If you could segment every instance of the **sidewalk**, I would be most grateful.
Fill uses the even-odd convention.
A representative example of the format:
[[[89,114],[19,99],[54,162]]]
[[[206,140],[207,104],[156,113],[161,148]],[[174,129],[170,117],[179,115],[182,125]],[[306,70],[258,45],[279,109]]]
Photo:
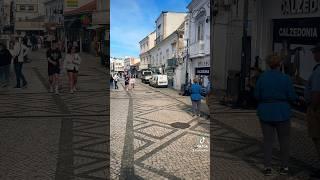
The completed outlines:
[[[159,89],[161,92],[162,93],[177,99],[178,100],[192,107],[192,103],[190,97],[191,96],[183,96],[179,94],[180,92],[181,91],[170,88],[163,88]],[[210,111],[208,106],[205,101],[206,100],[201,100],[201,104],[200,108],[201,112],[206,116],[208,116],[210,115]],[[144,85],[149,86],[148,84],[144,84]]]
[[[109,137],[106,130],[108,127],[108,112],[106,108],[107,92],[106,73],[100,65],[97,59],[87,54],[80,54],[83,60],[80,69],[78,82],[80,90],[71,95],[68,90],[68,80],[66,74],[62,74],[62,88],[59,96],[48,92],[48,73],[45,49],[32,52],[29,56],[33,62],[24,64],[23,71],[28,82],[28,87],[25,89],[13,89],[15,83],[13,69],[11,69],[11,82],[9,87],[0,90],[0,119],[0,140],[1,144],[0,155],[0,179],[91,179],[106,179],[108,173],[106,168],[108,160],[108,147],[107,140]]]

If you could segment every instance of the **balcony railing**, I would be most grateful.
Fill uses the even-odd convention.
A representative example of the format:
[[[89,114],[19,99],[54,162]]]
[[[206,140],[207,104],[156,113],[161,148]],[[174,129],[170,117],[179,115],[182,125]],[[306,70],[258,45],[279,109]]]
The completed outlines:
[[[161,42],[163,40],[163,36],[161,35],[159,36],[155,39],[155,44],[157,44]]]

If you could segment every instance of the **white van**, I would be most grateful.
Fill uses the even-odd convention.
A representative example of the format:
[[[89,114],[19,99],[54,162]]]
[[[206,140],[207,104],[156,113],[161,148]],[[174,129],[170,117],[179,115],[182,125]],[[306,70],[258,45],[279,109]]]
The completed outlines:
[[[150,82],[150,86],[157,87],[168,87],[168,79],[167,75],[153,75],[151,79],[149,80]]]

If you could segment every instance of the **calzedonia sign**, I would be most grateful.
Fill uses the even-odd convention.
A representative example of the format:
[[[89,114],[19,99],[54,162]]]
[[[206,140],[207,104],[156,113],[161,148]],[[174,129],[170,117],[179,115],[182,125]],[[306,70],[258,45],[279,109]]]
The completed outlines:
[[[210,75],[210,67],[203,67],[199,68],[195,68],[196,72],[196,75]]]
[[[291,43],[300,44],[315,44],[320,41],[320,18],[297,18],[293,19],[279,19],[273,20],[273,38],[274,42],[280,42],[287,41]]]
[[[283,15],[288,15],[305,14],[312,14],[318,12],[320,12],[320,0],[281,0],[281,11]]]

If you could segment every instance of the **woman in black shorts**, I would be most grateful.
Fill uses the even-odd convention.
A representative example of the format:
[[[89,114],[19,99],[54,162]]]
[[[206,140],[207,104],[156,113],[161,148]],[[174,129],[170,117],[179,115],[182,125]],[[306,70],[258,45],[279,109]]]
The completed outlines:
[[[125,85],[126,91],[128,91],[130,78],[129,79],[129,75],[128,74],[125,78]]]
[[[68,50],[68,54],[66,55],[64,63],[65,63],[65,67],[67,71],[69,80],[70,93],[74,93],[75,90],[76,92],[77,75],[78,77],[79,68],[81,61],[81,59],[78,53],[75,52],[77,51],[76,47],[72,47],[72,48]]]

